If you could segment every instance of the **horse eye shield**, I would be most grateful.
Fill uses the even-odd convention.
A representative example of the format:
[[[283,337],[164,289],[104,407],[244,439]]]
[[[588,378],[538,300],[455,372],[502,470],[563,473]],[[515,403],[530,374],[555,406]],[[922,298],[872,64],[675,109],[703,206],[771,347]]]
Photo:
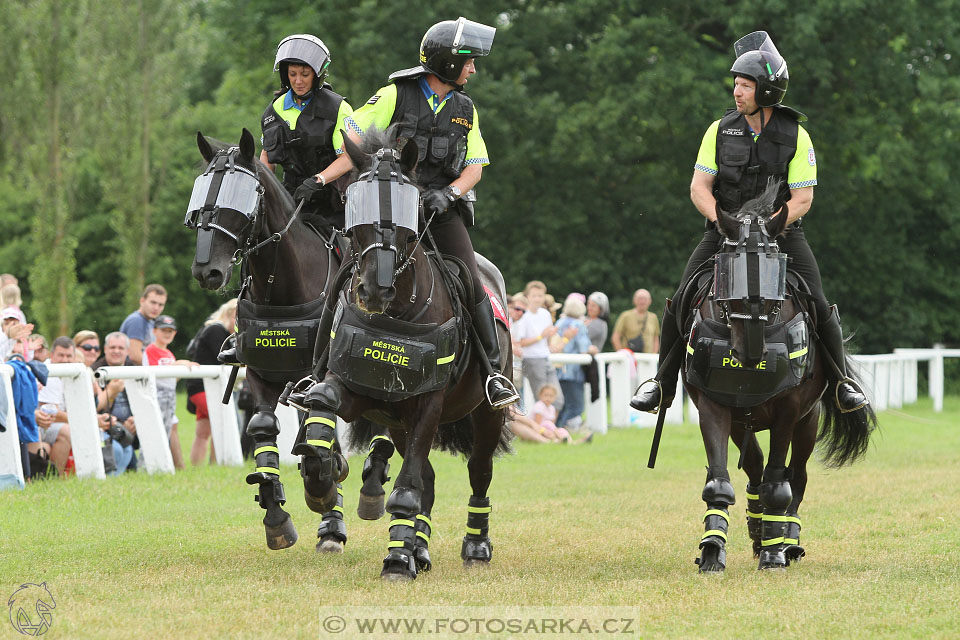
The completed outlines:
[[[378,224],[388,219],[394,226],[406,228],[415,233],[418,231],[419,193],[418,189],[412,185],[392,181],[387,184],[379,180],[362,180],[349,186],[346,191],[346,204],[345,219],[347,231],[359,225]]]
[[[767,253],[738,252],[716,254],[715,273],[715,297],[719,300],[741,300],[748,299],[783,300],[785,296],[786,274],[786,254],[778,253]]]
[[[240,167],[236,167],[232,170],[210,171],[196,178],[186,214],[185,225],[191,228],[197,226],[202,211],[227,210],[235,211],[248,219],[252,219],[257,213],[261,191],[260,183],[253,174]]]

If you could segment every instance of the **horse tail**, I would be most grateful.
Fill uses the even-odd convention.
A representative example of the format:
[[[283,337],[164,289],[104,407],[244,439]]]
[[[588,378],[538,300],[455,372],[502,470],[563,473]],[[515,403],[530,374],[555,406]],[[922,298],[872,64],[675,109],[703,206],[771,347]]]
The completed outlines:
[[[456,421],[440,425],[434,443],[434,448],[454,454],[459,454],[468,458],[472,455],[474,443],[474,436],[476,428],[473,412]],[[493,455],[500,455],[511,452],[510,442],[512,437],[506,418],[507,410],[494,411],[495,417],[491,418],[491,427],[496,427],[498,431],[496,435],[498,441]]]
[[[864,455],[868,448],[870,436],[877,426],[877,417],[869,404],[860,410],[848,413],[841,412],[836,404],[833,389],[829,388],[821,400],[822,410],[820,428],[816,441],[822,445],[823,464],[832,467],[839,467],[852,463]],[[860,379],[854,372],[854,367],[848,355],[844,352],[845,369],[853,380],[860,385]]]
[[[365,418],[360,417],[353,421],[350,425],[347,435],[347,450],[361,452],[365,455],[370,447],[370,442],[373,437],[379,435],[388,435],[388,431],[386,427]]]

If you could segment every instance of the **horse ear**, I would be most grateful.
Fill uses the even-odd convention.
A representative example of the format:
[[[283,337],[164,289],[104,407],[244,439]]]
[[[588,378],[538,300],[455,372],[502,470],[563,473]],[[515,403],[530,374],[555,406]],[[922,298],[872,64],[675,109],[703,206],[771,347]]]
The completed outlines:
[[[252,134],[245,128],[243,128],[239,145],[241,156],[252,163],[254,157],[255,145]]]
[[[347,133],[347,132],[341,129],[341,133],[345,150],[352,162],[355,168],[359,170],[366,158],[359,145],[356,144]]]
[[[411,138],[405,143],[401,152],[400,165],[404,173],[411,173],[417,166],[419,155],[419,150],[415,140]]]
[[[774,238],[783,233],[787,225],[788,209],[785,204],[780,213],[774,217],[767,219],[764,224],[769,237]]]
[[[199,130],[197,133],[197,142],[201,155],[205,161],[209,163],[215,155],[215,152],[204,135]]]
[[[726,238],[734,238],[738,237],[740,224],[734,216],[722,210],[718,203],[716,209],[717,217],[716,224],[719,232]]]

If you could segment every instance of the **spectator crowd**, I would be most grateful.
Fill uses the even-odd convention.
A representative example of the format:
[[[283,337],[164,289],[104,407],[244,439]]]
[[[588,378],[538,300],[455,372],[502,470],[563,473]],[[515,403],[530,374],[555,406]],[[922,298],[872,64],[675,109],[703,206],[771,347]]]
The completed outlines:
[[[94,369],[103,366],[150,366],[216,364],[221,344],[234,328],[237,304],[234,298],[214,312],[191,340],[190,359],[178,359],[168,348],[179,330],[175,319],[163,313],[168,293],[160,284],[147,285],[140,298],[138,308],[128,315],[118,329],[103,336],[87,329],[49,341],[26,319],[17,279],[9,273],[0,275],[0,359],[16,371],[12,381],[17,425],[2,425],[7,416],[6,391],[0,388],[0,425],[18,428],[24,471],[27,478],[72,472],[69,410],[60,378],[47,375],[49,364],[78,363]],[[535,403],[526,408],[522,403],[511,408],[511,428],[520,439],[536,442],[589,443],[590,435],[576,435],[584,430],[585,388],[596,398],[600,371],[594,358],[589,364],[552,364],[550,356],[557,353],[594,355],[604,350],[609,339],[614,349],[655,354],[659,348],[660,325],[656,314],[650,310],[652,296],[645,288],[633,294],[633,307],[620,313],[610,331],[610,303],[604,292],[570,293],[560,302],[536,279],[507,300],[513,355],[513,377],[518,390],[526,387]],[[142,464],[135,418],[122,379],[91,388],[97,408],[105,470],[114,475],[138,469]],[[196,431],[189,457],[193,466],[214,458],[207,402],[200,380],[187,380],[187,409],[196,415]],[[185,464],[177,427],[175,378],[158,378],[157,397],[175,468],[182,469]]]

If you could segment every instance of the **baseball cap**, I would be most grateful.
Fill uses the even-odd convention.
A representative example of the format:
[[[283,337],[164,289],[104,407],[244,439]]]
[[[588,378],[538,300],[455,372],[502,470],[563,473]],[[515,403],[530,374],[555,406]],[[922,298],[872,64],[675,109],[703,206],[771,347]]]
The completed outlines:
[[[22,323],[24,322],[23,313],[18,309],[14,307],[5,307],[0,313],[0,319],[4,320],[9,318],[13,318],[18,319]]]
[[[161,315],[156,318],[154,324],[154,328],[157,329],[168,328],[176,330],[177,328],[175,321],[171,316],[167,315]]]

